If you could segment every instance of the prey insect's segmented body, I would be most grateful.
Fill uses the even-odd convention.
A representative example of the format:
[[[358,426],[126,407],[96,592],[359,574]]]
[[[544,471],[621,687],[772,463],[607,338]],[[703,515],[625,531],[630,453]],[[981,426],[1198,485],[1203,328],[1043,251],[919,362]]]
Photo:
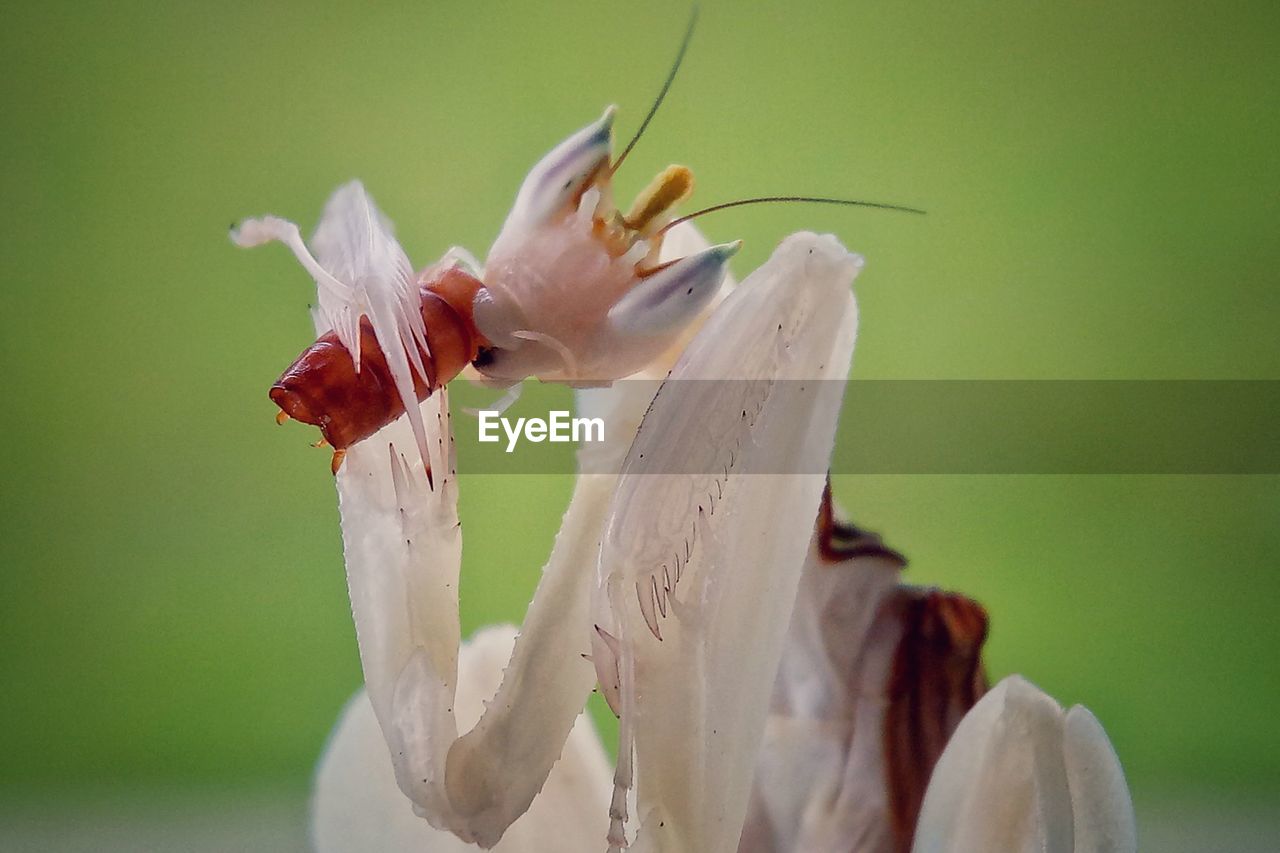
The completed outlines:
[[[339,454],[405,413],[405,403],[395,391],[394,379],[371,322],[362,317],[359,328],[360,368],[335,331],[327,332],[303,352],[272,386],[269,395],[281,410],[281,416],[319,427],[326,442]],[[430,350],[418,346],[418,354],[426,376],[414,371],[414,394],[421,401],[475,360],[486,341],[474,326],[471,304],[482,285],[476,278],[458,267],[429,270],[420,281],[420,314],[430,342]]]

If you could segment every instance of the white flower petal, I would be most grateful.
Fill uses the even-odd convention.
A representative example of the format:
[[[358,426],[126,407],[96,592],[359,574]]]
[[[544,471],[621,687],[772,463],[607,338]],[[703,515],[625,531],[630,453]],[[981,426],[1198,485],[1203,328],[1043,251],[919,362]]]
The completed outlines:
[[[317,853],[400,853],[462,853],[479,850],[445,831],[435,829],[413,813],[412,805],[400,791],[367,693],[360,691],[345,708],[318,768],[312,802],[312,842]],[[610,783],[609,763],[588,716],[578,717],[562,755],[548,777],[543,792],[527,813],[514,823],[494,849],[498,853],[595,853],[608,824],[604,814]],[[456,712],[463,725],[471,725],[482,713],[484,700],[495,692],[516,637],[513,626],[485,628],[461,648]]]

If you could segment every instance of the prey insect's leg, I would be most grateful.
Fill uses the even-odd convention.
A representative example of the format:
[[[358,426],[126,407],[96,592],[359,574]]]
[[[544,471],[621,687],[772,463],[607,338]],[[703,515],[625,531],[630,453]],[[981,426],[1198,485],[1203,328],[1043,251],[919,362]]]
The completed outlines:
[[[523,382],[515,382],[503,394],[491,403],[484,407],[484,411],[495,411],[500,414],[504,413],[521,398],[523,387]],[[482,409],[471,407],[466,407],[462,410],[470,416],[478,417]]]
[[[483,266],[471,251],[461,246],[451,246],[444,254],[439,263],[447,265],[458,265],[472,275],[480,277]]]

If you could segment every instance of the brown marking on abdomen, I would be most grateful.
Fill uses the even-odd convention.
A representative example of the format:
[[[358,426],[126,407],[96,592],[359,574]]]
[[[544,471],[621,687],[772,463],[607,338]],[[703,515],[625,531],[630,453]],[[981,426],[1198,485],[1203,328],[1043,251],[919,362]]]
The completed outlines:
[[[897,609],[903,633],[894,657],[888,687],[888,707],[884,722],[884,745],[891,823],[898,851],[910,851],[923,797],[934,767],[960,720],[986,691],[988,686],[980,655],[988,631],[988,615],[979,604],[963,596],[934,589],[901,586],[884,606]]]

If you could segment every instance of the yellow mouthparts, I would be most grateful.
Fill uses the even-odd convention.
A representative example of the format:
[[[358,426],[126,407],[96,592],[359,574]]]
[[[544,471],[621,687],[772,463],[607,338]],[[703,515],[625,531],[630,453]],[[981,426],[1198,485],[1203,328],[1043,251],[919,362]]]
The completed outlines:
[[[636,199],[624,220],[626,226],[644,236],[665,224],[664,214],[691,195],[694,183],[692,171],[685,166],[671,165],[661,172]]]

